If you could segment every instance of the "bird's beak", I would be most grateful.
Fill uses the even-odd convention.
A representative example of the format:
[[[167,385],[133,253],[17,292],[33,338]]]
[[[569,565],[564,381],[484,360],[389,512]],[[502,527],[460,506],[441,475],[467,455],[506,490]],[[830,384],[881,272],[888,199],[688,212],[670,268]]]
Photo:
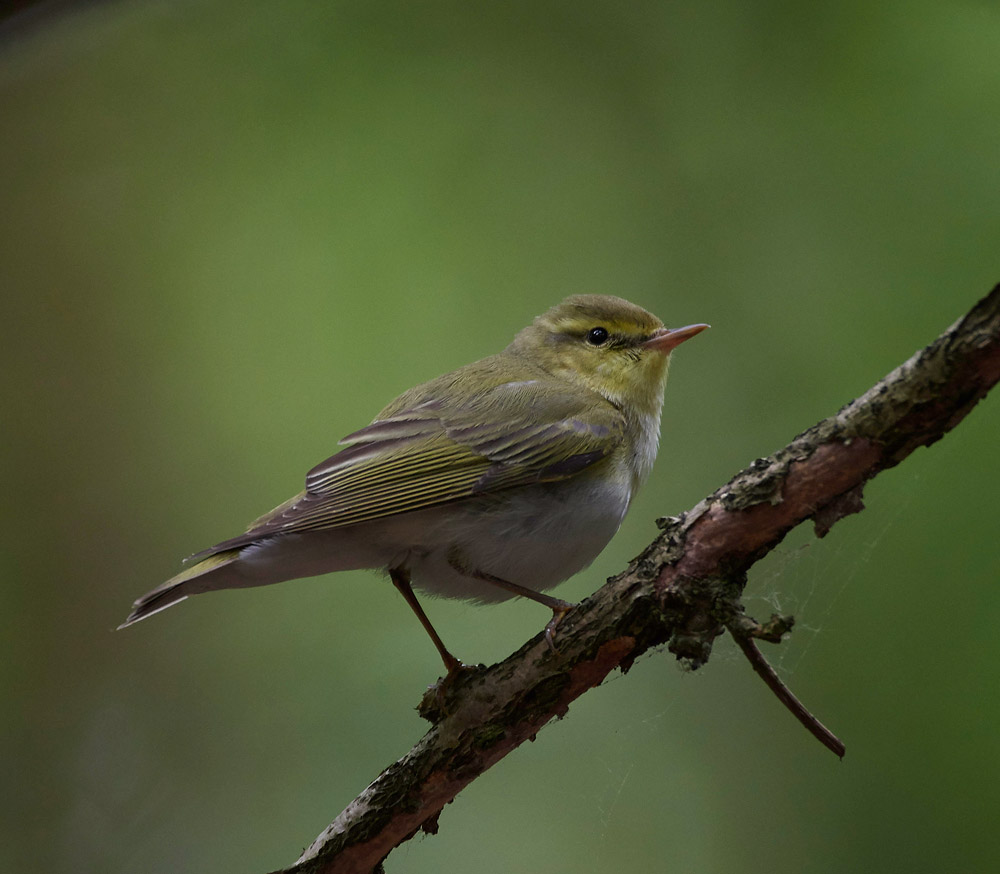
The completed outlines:
[[[688,326],[674,329],[660,328],[651,337],[641,345],[645,348],[654,349],[665,355],[670,353],[677,346],[711,326],[704,324],[693,324]]]

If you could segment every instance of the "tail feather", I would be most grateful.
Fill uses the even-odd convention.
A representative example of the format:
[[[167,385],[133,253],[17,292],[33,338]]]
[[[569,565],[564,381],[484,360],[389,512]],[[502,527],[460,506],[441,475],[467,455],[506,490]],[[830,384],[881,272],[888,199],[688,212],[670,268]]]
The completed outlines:
[[[118,629],[125,628],[185,599],[190,595],[216,588],[224,588],[226,584],[212,578],[234,563],[238,558],[239,550],[231,550],[208,556],[141,597],[134,604],[132,611]]]

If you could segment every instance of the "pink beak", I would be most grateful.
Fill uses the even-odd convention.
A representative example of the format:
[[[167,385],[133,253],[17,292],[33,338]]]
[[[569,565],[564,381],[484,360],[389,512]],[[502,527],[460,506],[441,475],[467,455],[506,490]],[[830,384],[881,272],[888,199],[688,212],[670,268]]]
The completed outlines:
[[[693,324],[684,327],[673,329],[661,328],[656,331],[651,338],[643,343],[643,347],[654,349],[666,355],[683,342],[696,335],[710,326],[706,324]]]

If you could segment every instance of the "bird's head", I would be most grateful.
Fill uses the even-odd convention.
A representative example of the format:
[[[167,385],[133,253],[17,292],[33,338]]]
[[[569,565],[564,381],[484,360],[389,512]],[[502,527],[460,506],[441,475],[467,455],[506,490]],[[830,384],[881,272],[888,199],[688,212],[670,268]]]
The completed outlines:
[[[648,311],[621,298],[604,295],[573,295],[542,314],[516,336],[509,348],[509,352],[528,357],[554,375],[584,386],[600,394],[625,411],[642,413],[659,411],[668,370],[670,352],[678,345],[709,326],[702,323],[670,330]]]

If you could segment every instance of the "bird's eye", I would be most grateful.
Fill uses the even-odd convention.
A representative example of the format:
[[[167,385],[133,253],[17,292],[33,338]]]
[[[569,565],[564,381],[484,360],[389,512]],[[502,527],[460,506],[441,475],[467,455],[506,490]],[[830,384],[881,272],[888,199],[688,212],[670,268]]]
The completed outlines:
[[[587,342],[595,346],[599,346],[605,343],[609,336],[609,332],[603,327],[596,327],[589,330],[587,337]]]

